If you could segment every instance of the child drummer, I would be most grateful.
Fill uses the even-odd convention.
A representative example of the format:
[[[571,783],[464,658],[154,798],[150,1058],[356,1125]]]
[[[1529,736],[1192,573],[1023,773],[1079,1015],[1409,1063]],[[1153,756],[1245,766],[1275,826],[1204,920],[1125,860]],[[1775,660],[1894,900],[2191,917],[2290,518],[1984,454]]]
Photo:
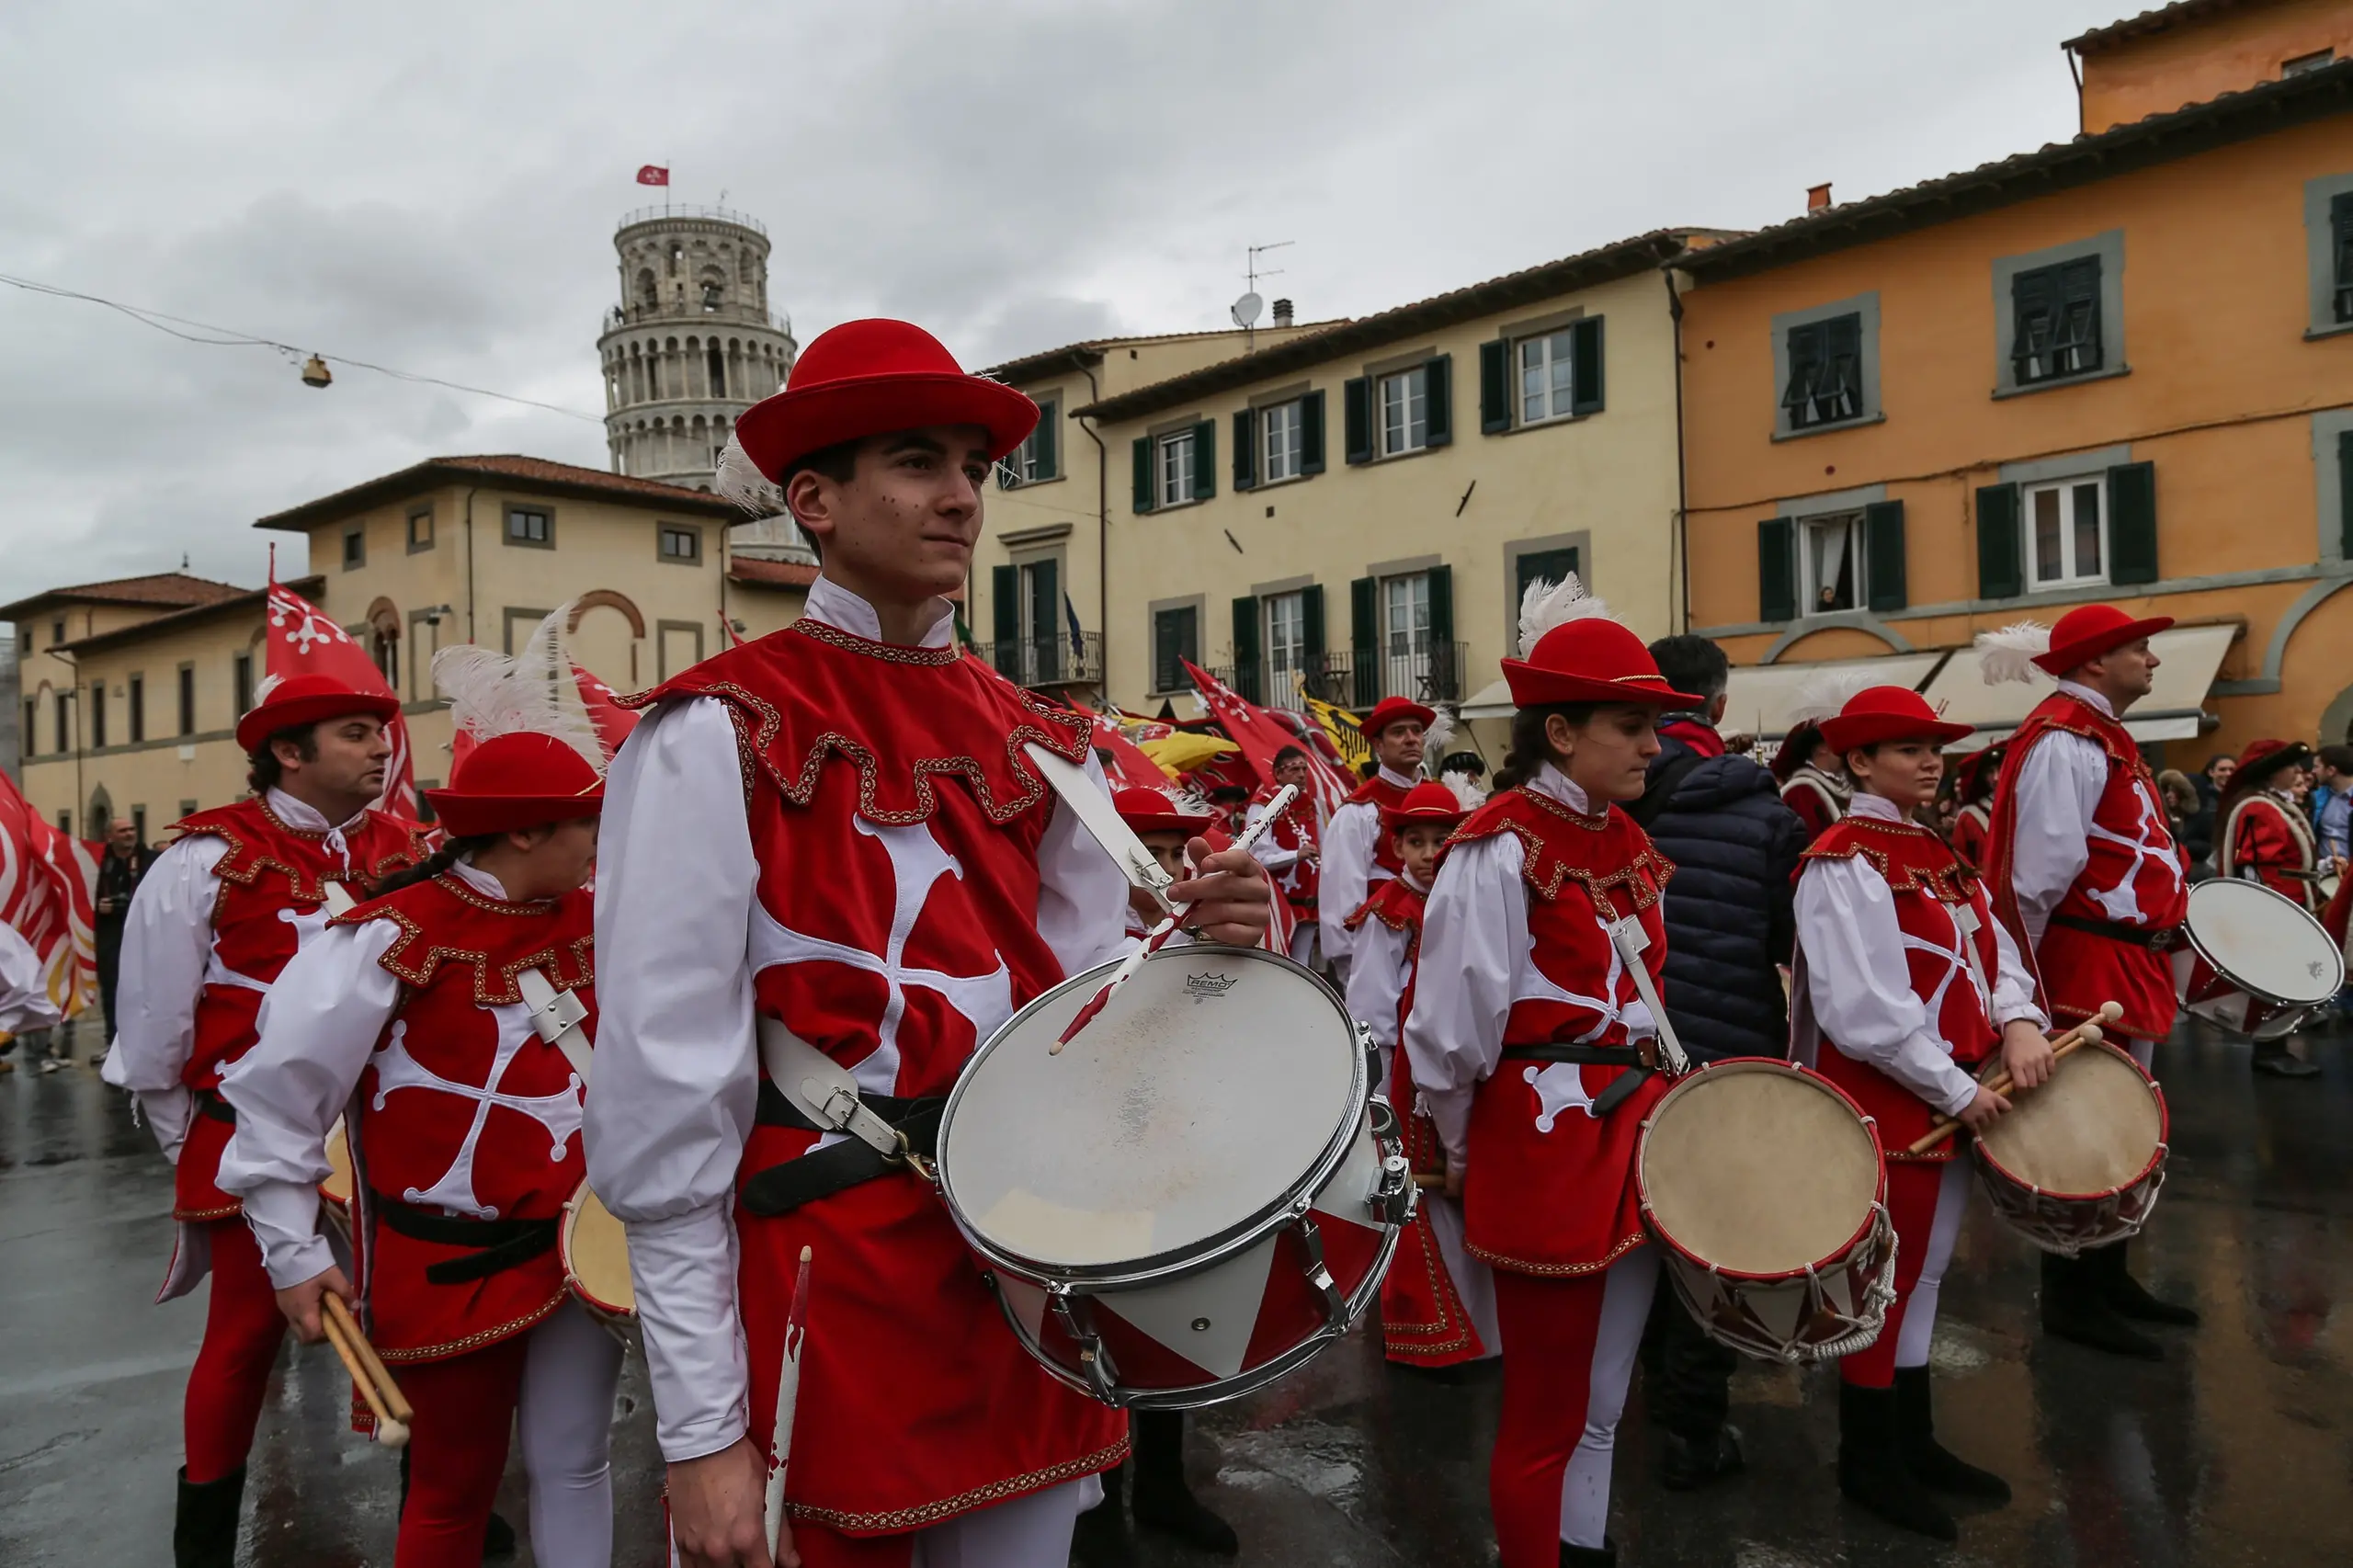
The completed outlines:
[[[1943,1115],[1977,1131],[2009,1108],[2008,1100],[1978,1085],[1975,1067],[1998,1051],[2016,1085],[2031,1089],[2048,1078],[2053,1059],[2032,983],[1975,873],[1914,814],[1935,798],[1943,773],[1942,744],[1969,733],[1968,726],[1941,722],[1921,697],[1907,688],[1880,686],[1859,693],[1821,728],[1855,784],[1848,812],[1805,851],[1797,886],[1795,1058],[1816,1066],[1874,1119],[1887,1158],[1887,1199],[1897,1239],[1896,1297],[1875,1345],[1841,1359],[1839,1483],[1845,1494],[1894,1524],[1943,1540],[1956,1540],[1956,1525],[1930,1492],[1999,1503],[2011,1495],[2006,1483],[1952,1456],[1934,1439],[1927,1360],[1940,1281],[1953,1247],[1970,1180],[1959,1134],[1915,1156],[1906,1152]]]

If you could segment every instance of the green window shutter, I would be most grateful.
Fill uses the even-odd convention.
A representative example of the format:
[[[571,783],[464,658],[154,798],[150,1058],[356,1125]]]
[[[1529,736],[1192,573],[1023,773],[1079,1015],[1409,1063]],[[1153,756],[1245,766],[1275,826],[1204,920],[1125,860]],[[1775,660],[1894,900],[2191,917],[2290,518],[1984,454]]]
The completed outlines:
[[[2109,541],[2109,578],[2112,585],[2130,585],[2154,584],[2160,578],[2154,469],[2151,462],[2136,462],[2111,467],[2107,473]]]
[[[1458,700],[1462,696],[1455,641],[1450,565],[1433,566],[1428,573],[1430,619],[1429,673],[1431,683],[1429,697],[1431,700]]]
[[[1133,476],[1132,510],[1139,514],[1152,512],[1154,503],[1154,443],[1150,437],[1139,437],[1132,441]]]
[[[1450,355],[1438,355],[1427,362],[1426,368],[1427,390],[1427,444],[1432,448],[1451,443]]]
[[[1233,485],[1237,493],[1255,488],[1256,482],[1255,468],[1256,449],[1255,411],[1246,408],[1234,413],[1233,420]]]
[[[1370,462],[1372,456],[1370,424],[1370,384],[1369,377],[1348,379],[1344,384],[1344,429],[1345,460],[1351,465]]]
[[[1311,585],[1302,590],[1302,632],[1306,655],[1319,665],[1327,650],[1324,587],[1320,585]]]
[[[1901,501],[1874,503],[1865,507],[1864,521],[1865,549],[1864,574],[1868,594],[1868,608],[1874,612],[1899,610],[1907,606],[1904,507]]]
[[[2015,597],[2024,591],[2020,491],[2016,483],[1982,486],[1975,492],[1980,598],[1990,599]]]
[[[1605,405],[1604,373],[1604,317],[1593,316],[1579,319],[1572,327],[1573,386],[1572,414],[1582,415],[1600,412]]]
[[[1040,419],[1031,437],[1038,481],[1051,480],[1059,476],[1058,426],[1062,416],[1058,400],[1040,404]]]
[[[2347,559],[2353,560],[2353,430],[2339,432],[2337,439],[2337,460],[2339,472],[2341,549]]]
[[[1064,603],[1058,582],[1058,562],[1051,557],[1036,562],[1030,568],[1029,667],[1036,680],[1048,681],[1061,678],[1066,629]]]
[[[1768,623],[1781,623],[1795,619],[1797,608],[1794,535],[1796,527],[1791,519],[1777,517],[1760,520],[1758,524],[1759,620]]]
[[[1378,579],[1370,576],[1353,580],[1350,585],[1352,680],[1349,704],[1360,711],[1372,706],[1379,699],[1380,662]]]
[[[1301,401],[1302,460],[1302,474],[1316,474],[1325,471],[1324,433],[1324,392],[1318,390],[1305,394]]]
[[[1246,700],[1255,703],[1263,701],[1261,688],[1259,620],[1259,601],[1255,596],[1233,599],[1233,640],[1234,658],[1234,690]]]
[[[1194,426],[1195,457],[1193,475],[1193,499],[1205,500],[1215,495],[1215,439],[1216,425],[1213,420],[1204,420]]]
[[[1480,345],[1481,433],[1490,435],[1508,432],[1512,426],[1510,357],[1513,346],[1506,340],[1496,340]]]
[[[999,564],[991,569],[993,631],[992,663],[1000,673],[1017,680],[1019,666],[1020,583],[1017,567]]]

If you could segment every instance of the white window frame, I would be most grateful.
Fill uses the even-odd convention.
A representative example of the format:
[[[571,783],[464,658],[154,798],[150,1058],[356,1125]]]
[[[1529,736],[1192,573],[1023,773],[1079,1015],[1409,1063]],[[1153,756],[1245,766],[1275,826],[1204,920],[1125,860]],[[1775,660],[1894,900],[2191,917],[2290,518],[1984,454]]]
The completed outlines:
[[[1261,408],[1257,414],[1260,483],[1280,483],[1303,476],[1303,423],[1302,400],[1294,399]]]
[[[2109,512],[2105,472],[2097,471],[2021,486],[2020,512],[2026,588],[2029,593],[2078,585],[2108,584],[2112,559]],[[2043,562],[2038,528],[2039,497],[2055,495],[2063,508],[2059,539],[2059,574],[2047,577],[2041,574]],[[2075,521],[2072,503],[2080,501],[2086,491],[2097,514],[2099,561],[2095,570],[2085,572],[2077,559]]]
[[[1516,423],[1522,427],[1572,418],[1574,403],[1573,326],[1564,326],[1554,332],[1514,339],[1515,400]],[[1540,376],[1540,390],[1532,395],[1528,388],[1530,373]],[[1529,413],[1531,398],[1544,400],[1544,412]],[[1541,350],[1537,365],[1529,364],[1530,350]]]
[[[1429,573],[1418,572],[1381,578],[1380,642],[1385,695],[1415,696],[1418,665],[1426,673],[1431,653]]]
[[[1305,674],[1307,652],[1304,616],[1304,593],[1296,590],[1265,596],[1262,601],[1262,695],[1271,706],[1295,709],[1300,702],[1298,676]]]
[[[1195,480],[1198,448],[1193,429],[1189,427],[1160,436],[1154,440],[1154,492],[1157,509],[1192,504],[1195,500]]]
[[[1862,608],[1868,602],[1868,586],[1865,581],[1864,514],[1859,511],[1826,513],[1797,519],[1802,616],[1830,614]],[[1847,539],[1836,559],[1848,564],[1849,603],[1828,608],[1820,603],[1824,579],[1836,574],[1824,570],[1824,550],[1817,547],[1817,540],[1843,531]]]
[[[1375,386],[1378,454],[1384,459],[1426,449],[1428,444],[1428,367],[1427,363],[1379,377]]]

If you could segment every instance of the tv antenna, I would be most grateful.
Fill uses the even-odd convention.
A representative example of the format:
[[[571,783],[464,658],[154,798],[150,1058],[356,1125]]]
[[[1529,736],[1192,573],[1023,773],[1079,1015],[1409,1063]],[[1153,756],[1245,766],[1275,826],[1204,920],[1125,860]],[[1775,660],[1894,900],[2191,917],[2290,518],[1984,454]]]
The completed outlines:
[[[1260,278],[1282,275],[1282,269],[1264,269],[1259,267],[1259,258],[1265,253],[1291,245],[1297,242],[1286,241],[1247,247],[1246,279],[1249,288],[1231,307],[1231,315],[1236,325],[1245,330],[1245,353],[1255,348],[1255,324],[1265,306],[1265,301],[1256,290]]]

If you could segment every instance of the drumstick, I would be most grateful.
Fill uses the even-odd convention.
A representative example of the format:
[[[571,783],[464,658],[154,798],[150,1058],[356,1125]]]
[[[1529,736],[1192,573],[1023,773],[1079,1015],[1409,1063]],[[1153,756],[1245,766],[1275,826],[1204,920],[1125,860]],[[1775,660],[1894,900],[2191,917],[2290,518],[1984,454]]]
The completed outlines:
[[[340,1298],[329,1291],[323,1296],[323,1321],[332,1317],[366,1369],[369,1379],[392,1416],[405,1428],[414,1424],[415,1412]]]
[[[767,1475],[764,1514],[767,1538],[771,1552],[781,1555],[779,1535],[784,1517],[785,1482],[797,1402],[800,1354],[805,1338],[812,1250],[806,1244],[801,1250],[798,1272],[789,1310],[772,1441],[772,1462]]]
[[[2053,1063],[2086,1043],[2097,1043],[2104,1039],[2103,1023],[2112,1023],[2121,1017],[2121,1006],[2112,1001],[2103,1005],[2097,1015],[2052,1038]],[[1922,1154],[1949,1138],[1962,1124],[1959,1119],[1944,1119],[1905,1151],[1915,1156]],[[2015,1085],[2006,1069],[1982,1086],[1997,1096],[2015,1093]]]
[[[409,1425],[392,1415],[351,1340],[347,1338],[340,1318],[322,1309],[321,1324],[325,1335],[345,1365],[356,1387],[376,1419],[378,1439],[384,1447],[398,1449],[405,1445],[410,1436]],[[340,1301],[330,1294],[323,1300]]]
[[[1176,910],[1154,926],[1141,947],[1130,954],[1109,979],[1080,1010],[1049,1051],[1055,1055],[1105,1008],[1112,994],[1136,972],[1145,960],[1161,949],[1198,907],[1198,900]],[[1298,787],[1286,785],[1269,801],[1265,814],[1234,840],[1231,846],[1246,852],[1287,809],[1299,794]]]

